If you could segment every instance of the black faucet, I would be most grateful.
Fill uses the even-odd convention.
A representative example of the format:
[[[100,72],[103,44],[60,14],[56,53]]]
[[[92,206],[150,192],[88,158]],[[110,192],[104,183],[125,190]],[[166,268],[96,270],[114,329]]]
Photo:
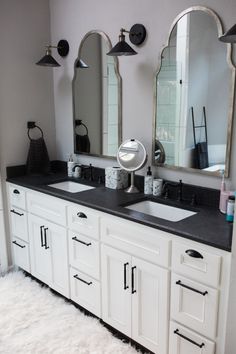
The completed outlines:
[[[92,164],[89,164],[89,166],[83,166],[83,165],[81,166],[82,170],[82,176],[85,180],[86,178],[86,172],[88,169],[89,173],[88,179],[91,181],[95,180],[94,179],[93,175],[93,171],[94,167],[93,168]]]
[[[165,182],[163,187],[162,192],[164,196],[165,199],[168,199],[169,197],[169,188],[167,187],[171,187],[178,188],[177,195],[177,199],[178,201],[182,201],[183,199],[183,185],[182,180],[178,180],[180,181],[177,183]]]

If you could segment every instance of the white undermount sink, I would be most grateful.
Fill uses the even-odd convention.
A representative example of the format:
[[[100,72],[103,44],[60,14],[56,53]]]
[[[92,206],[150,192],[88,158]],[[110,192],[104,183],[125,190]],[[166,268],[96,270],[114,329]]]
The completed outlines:
[[[146,200],[136,203],[135,203],[125,207],[125,208],[143,213],[152,216],[164,219],[169,221],[176,222],[180,221],[196,214],[196,212],[190,211],[188,210],[159,203]]]
[[[58,189],[64,190],[64,191],[72,193],[76,193],[85,191],[96,188],[94,187],[88,186],[86,185],[71,181],[65,181],[63,182],[62,182],[50,184],[47,186],[52,187]]]

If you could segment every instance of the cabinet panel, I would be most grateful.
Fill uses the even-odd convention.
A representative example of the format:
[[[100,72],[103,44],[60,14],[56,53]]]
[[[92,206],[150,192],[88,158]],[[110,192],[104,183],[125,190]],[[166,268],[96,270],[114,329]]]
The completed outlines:
[[[218,310],[218,290],[213,289],[195,282],[181,276],[172,273],[171,300],[171,317],[182,324],[210,338],[215,339],[216,335],[216,331]]]
[[[130,276],[131,256],[107,246],[102,245],[101,250],[102,272],[102,317],[103,321],[109,324],[121,332],[130,337],[131,337],[131,313]]]
[[[176,323],[170,321],[169,351],[170,354],[215,354],[215,343],[207,339]]]
[[[70,265],[83,272],[89,275],[98,279],[100,278],[99,246],[98,242],[80,233],[69,231],[69,259]]]
[[[41,193],[33,192],[35,193],[29,192],[31,193],[27,193],[27,201],[28,211],[33,214],[35,214],[48,220],[64,226],[66,226],[66,209],[65,202],[64,202],[57,198],[52,197],[48,197],[44,195]]]
[[[30,272],[29,250],[29,244],[15,237],[13,237],[12,242],[12,248],[13,252],[14,264],[18,266],[28,272]]]
[[[167,353],[168,341],[169,311],[168,312],[169,302],[169,272],[166,270],[134,257],[132,259],[132,268],[135,273],[133,277],[134,285],[134,289],[132,295],[132,339],[133,339],[152,351],[161,354]]]
[[[78,232],[93,238],[98,239],[99,237],[99,216],[97,212],[95,210],[78,205],[70,205],[68,208],[68,225],[70,229]]]
[[[92,313],[99,317],[101,316],[100,293],[100,283],[88,276],[83,273],[79,272],[76,269],[72,268],[70,270],[71,298],[72,300]]]
[[[27,213],[24,211],[20,209],[16,208],[12,206],[10,210],[11,230],[13,235],[18,237],[25,241],[28,241],[28,232],[27,217]]]
[[[9,194],[10,204],[14,206],[25,210],[26,208],[26,194],[24,189],[23,188],[16,185],[9,185]]]
[[[195,245],[191,247],[187,244],[177,242],[173,242],[172,251],[172,266],[175,272],[185,275],[193,279],[211,286],[217,287],[219,283],[220,278],[221,262],[221,256],[214,254],[204,250],[200,247]]]

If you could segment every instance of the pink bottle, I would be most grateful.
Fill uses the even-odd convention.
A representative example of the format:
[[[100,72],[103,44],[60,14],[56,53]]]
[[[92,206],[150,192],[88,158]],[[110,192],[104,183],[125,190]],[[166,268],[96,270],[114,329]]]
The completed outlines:
[[[226,191],[226,188],[224,174],[224,170],[221,171],[222,175],[222,179],[220,191],[220,197],[219,208],[221,212],[225,214],[227,210],[227,204],[228,198],[231,193],[230,191]]]

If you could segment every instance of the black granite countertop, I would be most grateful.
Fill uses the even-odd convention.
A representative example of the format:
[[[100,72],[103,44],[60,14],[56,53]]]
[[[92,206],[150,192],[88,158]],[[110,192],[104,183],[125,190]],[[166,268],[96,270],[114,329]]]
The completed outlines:
[[[77,193],[72,193],[47,186],[49,184],[67,180],[77,181],[74,179],[68,179],[65,173],[55,173],[47,176],[25,176],[7,178],[7,181],[27,188],[85,206],[120,217],[174,234],[224,250],[231,251],[232,233],[232,224],[226,222],[225,217],[220,211],[213,207],[201,206],[192,207],[182,202],[178,202],[156,197],[148,197],[141,193],[137,194],[128,194],[121,190],[112,190],[91,181],[76,179],[80,183],[98,187],[94,189]],[[181,221],[177,222],[173,222],[124,208],[125,205],[140,201],[147,199],[190,210],[196,211],[196,214]]]

